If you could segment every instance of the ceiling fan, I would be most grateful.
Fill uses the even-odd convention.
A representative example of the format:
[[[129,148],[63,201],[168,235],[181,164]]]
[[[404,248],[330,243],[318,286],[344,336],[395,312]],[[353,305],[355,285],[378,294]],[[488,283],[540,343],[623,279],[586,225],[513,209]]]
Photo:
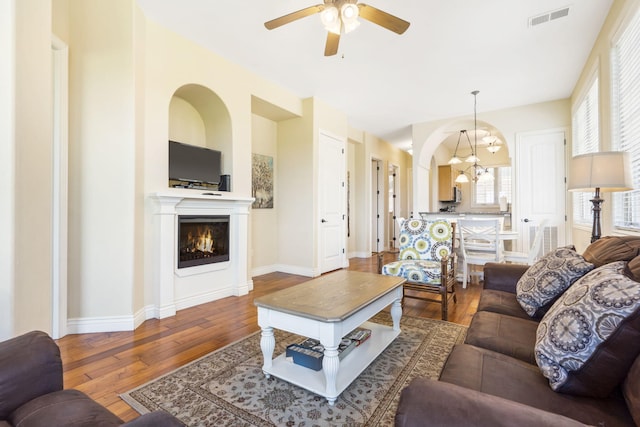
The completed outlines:
[[[360,17],[385,28],[398,34],[403,34],[411,23],[371,6],[361,3],[357,3],[357,0],[324,0],[324,4],[320,4],[308,7],[282,16],[269,21],[264,24],[267,29],[271,30],[308,16],[319,13],[322,21],[328,32],[324,55],[331,56],[337,53],[341,33],[347,33],[359,26],[358,17]]]

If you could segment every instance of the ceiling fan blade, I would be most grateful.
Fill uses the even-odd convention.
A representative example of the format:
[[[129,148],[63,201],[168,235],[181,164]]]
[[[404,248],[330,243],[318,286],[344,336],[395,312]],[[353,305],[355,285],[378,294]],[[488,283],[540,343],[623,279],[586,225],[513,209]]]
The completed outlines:
[[[338,50],[339,40],[340,40],[340,36],[341,35],[330,32],[327,33],[327,38],[326,42],[324,55],[327,56],[332,56],[336,54]]]
[[[410,25],[410,23],[402,19],[376,8],[365,4],[360,3],[358,4],[360,17],[383,27],[398,34],[403,34]]]
[[[315,5],[287,14],[264,23],[265,27],[270,30],[277,28],[281,26],[305,17],[321,12],[326,7],[323,5]]]

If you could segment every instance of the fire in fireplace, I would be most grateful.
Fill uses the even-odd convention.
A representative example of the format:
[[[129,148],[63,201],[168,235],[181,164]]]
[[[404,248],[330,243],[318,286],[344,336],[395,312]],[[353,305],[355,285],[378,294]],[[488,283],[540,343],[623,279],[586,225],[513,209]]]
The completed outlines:
[[[229,261],[229,216],[222,216],[210,215],[205,216],[199,215],[180,215],[178,218],[178,268],[184,268],[207,264]]]

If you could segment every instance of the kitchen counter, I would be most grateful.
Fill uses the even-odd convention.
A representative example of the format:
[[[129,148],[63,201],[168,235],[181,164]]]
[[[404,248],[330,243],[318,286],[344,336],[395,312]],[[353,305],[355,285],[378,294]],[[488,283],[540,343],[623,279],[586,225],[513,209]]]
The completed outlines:
[[[477,216],[484,215],[506,217],[510,217],[512,213],[508,212],[455,212],[457,211],[451,212],[442,212],[418,212],[422,216],[429,216],[431,217],[435,215],[440,215],[463,216],[461,217],[468,216]]]
[[[511,212],[499,212],[496,211],[492,212],[419,212],[420,216],[425,219],[446,218],[461,218],[470,217],[497,218],[504,218],[504,228],[508,230],[511,229]]]

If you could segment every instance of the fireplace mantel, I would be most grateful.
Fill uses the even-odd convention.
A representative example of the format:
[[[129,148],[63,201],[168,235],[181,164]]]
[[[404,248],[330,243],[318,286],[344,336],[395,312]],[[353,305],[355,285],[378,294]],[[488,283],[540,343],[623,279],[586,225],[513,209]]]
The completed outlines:
[[[150,194],[149,198],[154,205],[153,212],[154,247],[153,252],[153,274],[152,278],[155,312],[155,317],[163,318],[175,315],[177,310],[212,301],[223,297],[244,295],[254,288],[248,273],[248,214],[253,198],[237,196],[233,193],[200,191],[183,189],[169,189],[165,191]],[[229,232],[230,242],[228,262],[178,269],[177,242],[177,219],[179,215],[229,215],[230,219]]]
[[[250,197],[244,197],[238,196],[234,193],[230,192],[212,191],[173,188],[160,192],[151,193],[151,198],[160,201],[165,201],[169,204],[173,202],[179,203],[183,200],[216,200],[236,203],[250,205],[254,199]]]

